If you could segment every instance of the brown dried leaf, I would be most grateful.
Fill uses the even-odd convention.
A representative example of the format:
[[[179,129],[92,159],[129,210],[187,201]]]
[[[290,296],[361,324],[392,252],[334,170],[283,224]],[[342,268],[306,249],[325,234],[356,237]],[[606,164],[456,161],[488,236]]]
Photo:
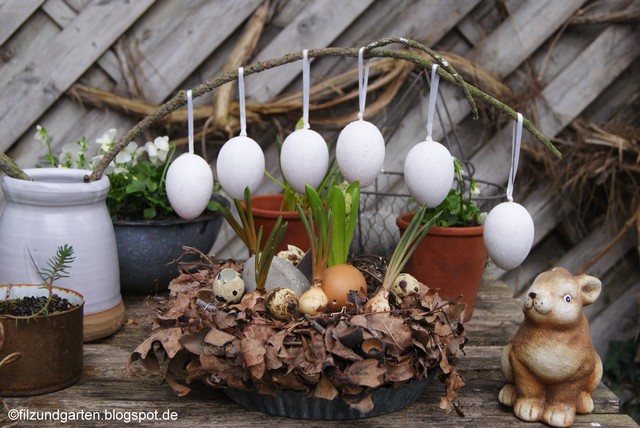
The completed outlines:
[[[391,317],[386,314],[368,314],[366,317],[368,322],[369,328],[382,332],[385,336],[380,340],[383,340],[389,349],[391,344],[398,348],[401,352],[411,347],[413,345],[410,327],[401,318]]]
[[[0,349],[1,351],[4,344],[5,338],[5,337],[3,324],[0,321]]]
[[[204,338],[204,342],[214,346],[221,347],[225,345],[235,339],[236,337],[223,331],[213,328],[208,332]]]
[[[210,330],[210,328],[206,328],[196,331],[195,333],[182,335],[179,339],[179,341],[185,349],[196,355],[200,355],[204,353],[203,343],[206,337]]]
[[[176,320],[186,314],[189,313],[191,300],[186,294],[179,294],[172,302],[171,306],[169,308],[163,315],[159,315],[157,319],[164,320]]]
[[[173,358],[182,348],[179,340],[182,335],[182,329],[178,327],[163,329],[153,331],[150,336],[133,351],[130,361],[132,362],[138,359],[146,359],[148,354],[152,349],[154,344],[159,342],[169,358]]]
[[[408,356],[407,357],[395,363],[390,360],[385,361],[386,366],[385,381],[392,382],[403,382],[411,379],[416,376],[416,371],[410,359],[412,357]],[[409,357],[409,360],[405,359]]]
[[[333,400],[338,396],[339,392],[327,378],[325,375],[321,376],[319,381],[315,388],[313,393],[313,397],[321,398],[329,400]]]
[[[384,382],[384,376],[386,371],[385,367],[380,365],[378,360],[374,359],[365,359],[365,360],[355,362],[346,368],[341,376],[340,375],[341,380],[348,384],[355,385],[366,386],[374,388],[381,386]]]
[[[370,395],[367,395],[363,397],[358,396],[356,397],[344,396],[343,398],[350,406],[350,407],[355,409],[363,413],[367,413],[374,409],[374,405],[373,401]]]
[[[459,375],[455,369],[446,378],[444,382],[445,384],[446,392],[441,398],[439,405],[440,408],[444,410],[448,413],[452,410],[454,401],[457,399],[457,395],[460,388],[462,388],[465,384],[461,377]]]
[[[324,335],[325,341],[325,346],[328,351],[337,356],[345,359],[349,361],[360,361],[364,359],[361,356],[357,354],[351,349],[342,344],[337,338],[335,328],[334,326],[329,326],[326,330]]]

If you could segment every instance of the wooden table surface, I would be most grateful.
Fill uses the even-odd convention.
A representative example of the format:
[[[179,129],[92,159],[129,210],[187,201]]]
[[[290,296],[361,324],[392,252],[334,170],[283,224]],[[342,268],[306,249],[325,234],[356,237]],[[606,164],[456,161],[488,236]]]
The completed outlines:
[[[212,390],[202,385],[193,385],[193,391],[186,397],[177,397],[159,374],[146,372],[138,362],[128,369],[129,354],[150,332],[149,320],[152,312],[144,297],[128,296],[124,300],[127,308],[127,324],[112,337],[84,345],[84,374],[78,383],[64,390],[45,395],[21,398],[5,398],[7,409],[0,413],[0,419],[7,416],[9,409],[27,414],[27,410],[36,412],[60,412],[61,417],[67,417],[69,426],[124,426],[127,416],[131,421],[138,416],[173,417],[174,421],[133,422],[128,425],[155,426],[313,426],[343,426],[347,423],[354,426],[407,426],[488,427],[519,426],[526,425],[512,415],[511,409],[501,405],[496,399],[504,381],[499,369],[501,349],[522,320],[521,302],[512,298],[505,284],[497,282],[486,282],[482,287],[473,317],[467,324],[468,343],[465,348],[466,354],[459,367],[465,384],[460,393],[460,413],[452,412],[448,414],[438,408],[439,398],[445,389],[438,379],[433,380],[426,391],[418,401],[399,412],[371,418],[342,422],[307,421],[275,417],[244,409],[230,400],[220,390]],[[629,416],[618,413],[618,398],[602,383],[594,394],[595,412],[589,415],[577,415],[575,427],[634,427],[638,426]],[[82,412],[94,412],[112,420],[70,421],[83,416]],[[16,426],[57,425],[57,422],[27,421],[22,420]],[[535,422],[525,426],[545,426]],[[41,413],[31,413],[35,417],[43,417]]]

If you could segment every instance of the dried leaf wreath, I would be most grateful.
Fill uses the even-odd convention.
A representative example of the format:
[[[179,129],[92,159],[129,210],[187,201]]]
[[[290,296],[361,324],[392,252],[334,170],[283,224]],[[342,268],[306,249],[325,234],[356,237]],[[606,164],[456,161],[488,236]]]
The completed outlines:
[[[251,390],[264,394],[274,394],[284,389],[306,392],[307,396],[332,400],[338,397],[360,412],[369,412],[374,407],[370,394],[375,388],[399,386],[411,380],[423,379],[433,370],[440,370],[440,379],[445,385],[445,391],[439,406],[449,412],[463,383],[454,366],[463,353],[465,332],[461,319],[466,305],[442,300],[435,291],[422,284],[419,294],[407,297],[389,313],[364,314],[360,311],[333,313],[284,322],[273,319],[266,311],[263,297],[244,299],[238,304],[201,307],[196,301],[212,302],[212,281],[222,268],[232,268],[241,273],[241,265],[231,261],[222,264],[209,260],[207,269],[202,263],[196,273],[183,273],[169,285],[170,295],[163,303],[150,335],[131,355],[130,364],[140,359],[147,370],[163,370],[164,377],[178,396],[185,396],[190,390],[186,385],[197,379],[212,387]],[[372,350],[361,346],[375,338]]]

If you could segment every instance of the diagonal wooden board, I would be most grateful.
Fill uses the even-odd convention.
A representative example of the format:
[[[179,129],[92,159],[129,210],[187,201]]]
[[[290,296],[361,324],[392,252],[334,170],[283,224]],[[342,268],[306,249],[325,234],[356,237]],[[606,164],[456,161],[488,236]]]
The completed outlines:
[[[4,150],[30,127],[36,119],[50,107],[113,43],[155,0],[140,0],[133,2],[118,0],[109,2],[94,2],[88,5],[69,26],[62,31],[43,51],[31,53],[29,57],[22,58],[23,71],[12,78],[0,91],[2,98],[0,105],[0,150]]]

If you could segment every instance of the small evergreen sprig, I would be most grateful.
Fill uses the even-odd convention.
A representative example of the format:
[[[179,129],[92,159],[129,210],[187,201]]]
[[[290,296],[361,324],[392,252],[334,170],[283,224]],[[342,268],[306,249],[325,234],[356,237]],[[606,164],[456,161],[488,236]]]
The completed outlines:
[[[58,247],[55,255],[47,261],[47,266],[38,272],[43,282],[42,286],[48,290],[48,297],[42,308],[30,315],[25,316],[5,315],[6,317],[18,320],[21,319],[30,319],[48,313],[49,306],[53,298],[53,283],[61,279],[69,277],[68,271],[75,260],[74,250],[72,246],[66,244]]]

